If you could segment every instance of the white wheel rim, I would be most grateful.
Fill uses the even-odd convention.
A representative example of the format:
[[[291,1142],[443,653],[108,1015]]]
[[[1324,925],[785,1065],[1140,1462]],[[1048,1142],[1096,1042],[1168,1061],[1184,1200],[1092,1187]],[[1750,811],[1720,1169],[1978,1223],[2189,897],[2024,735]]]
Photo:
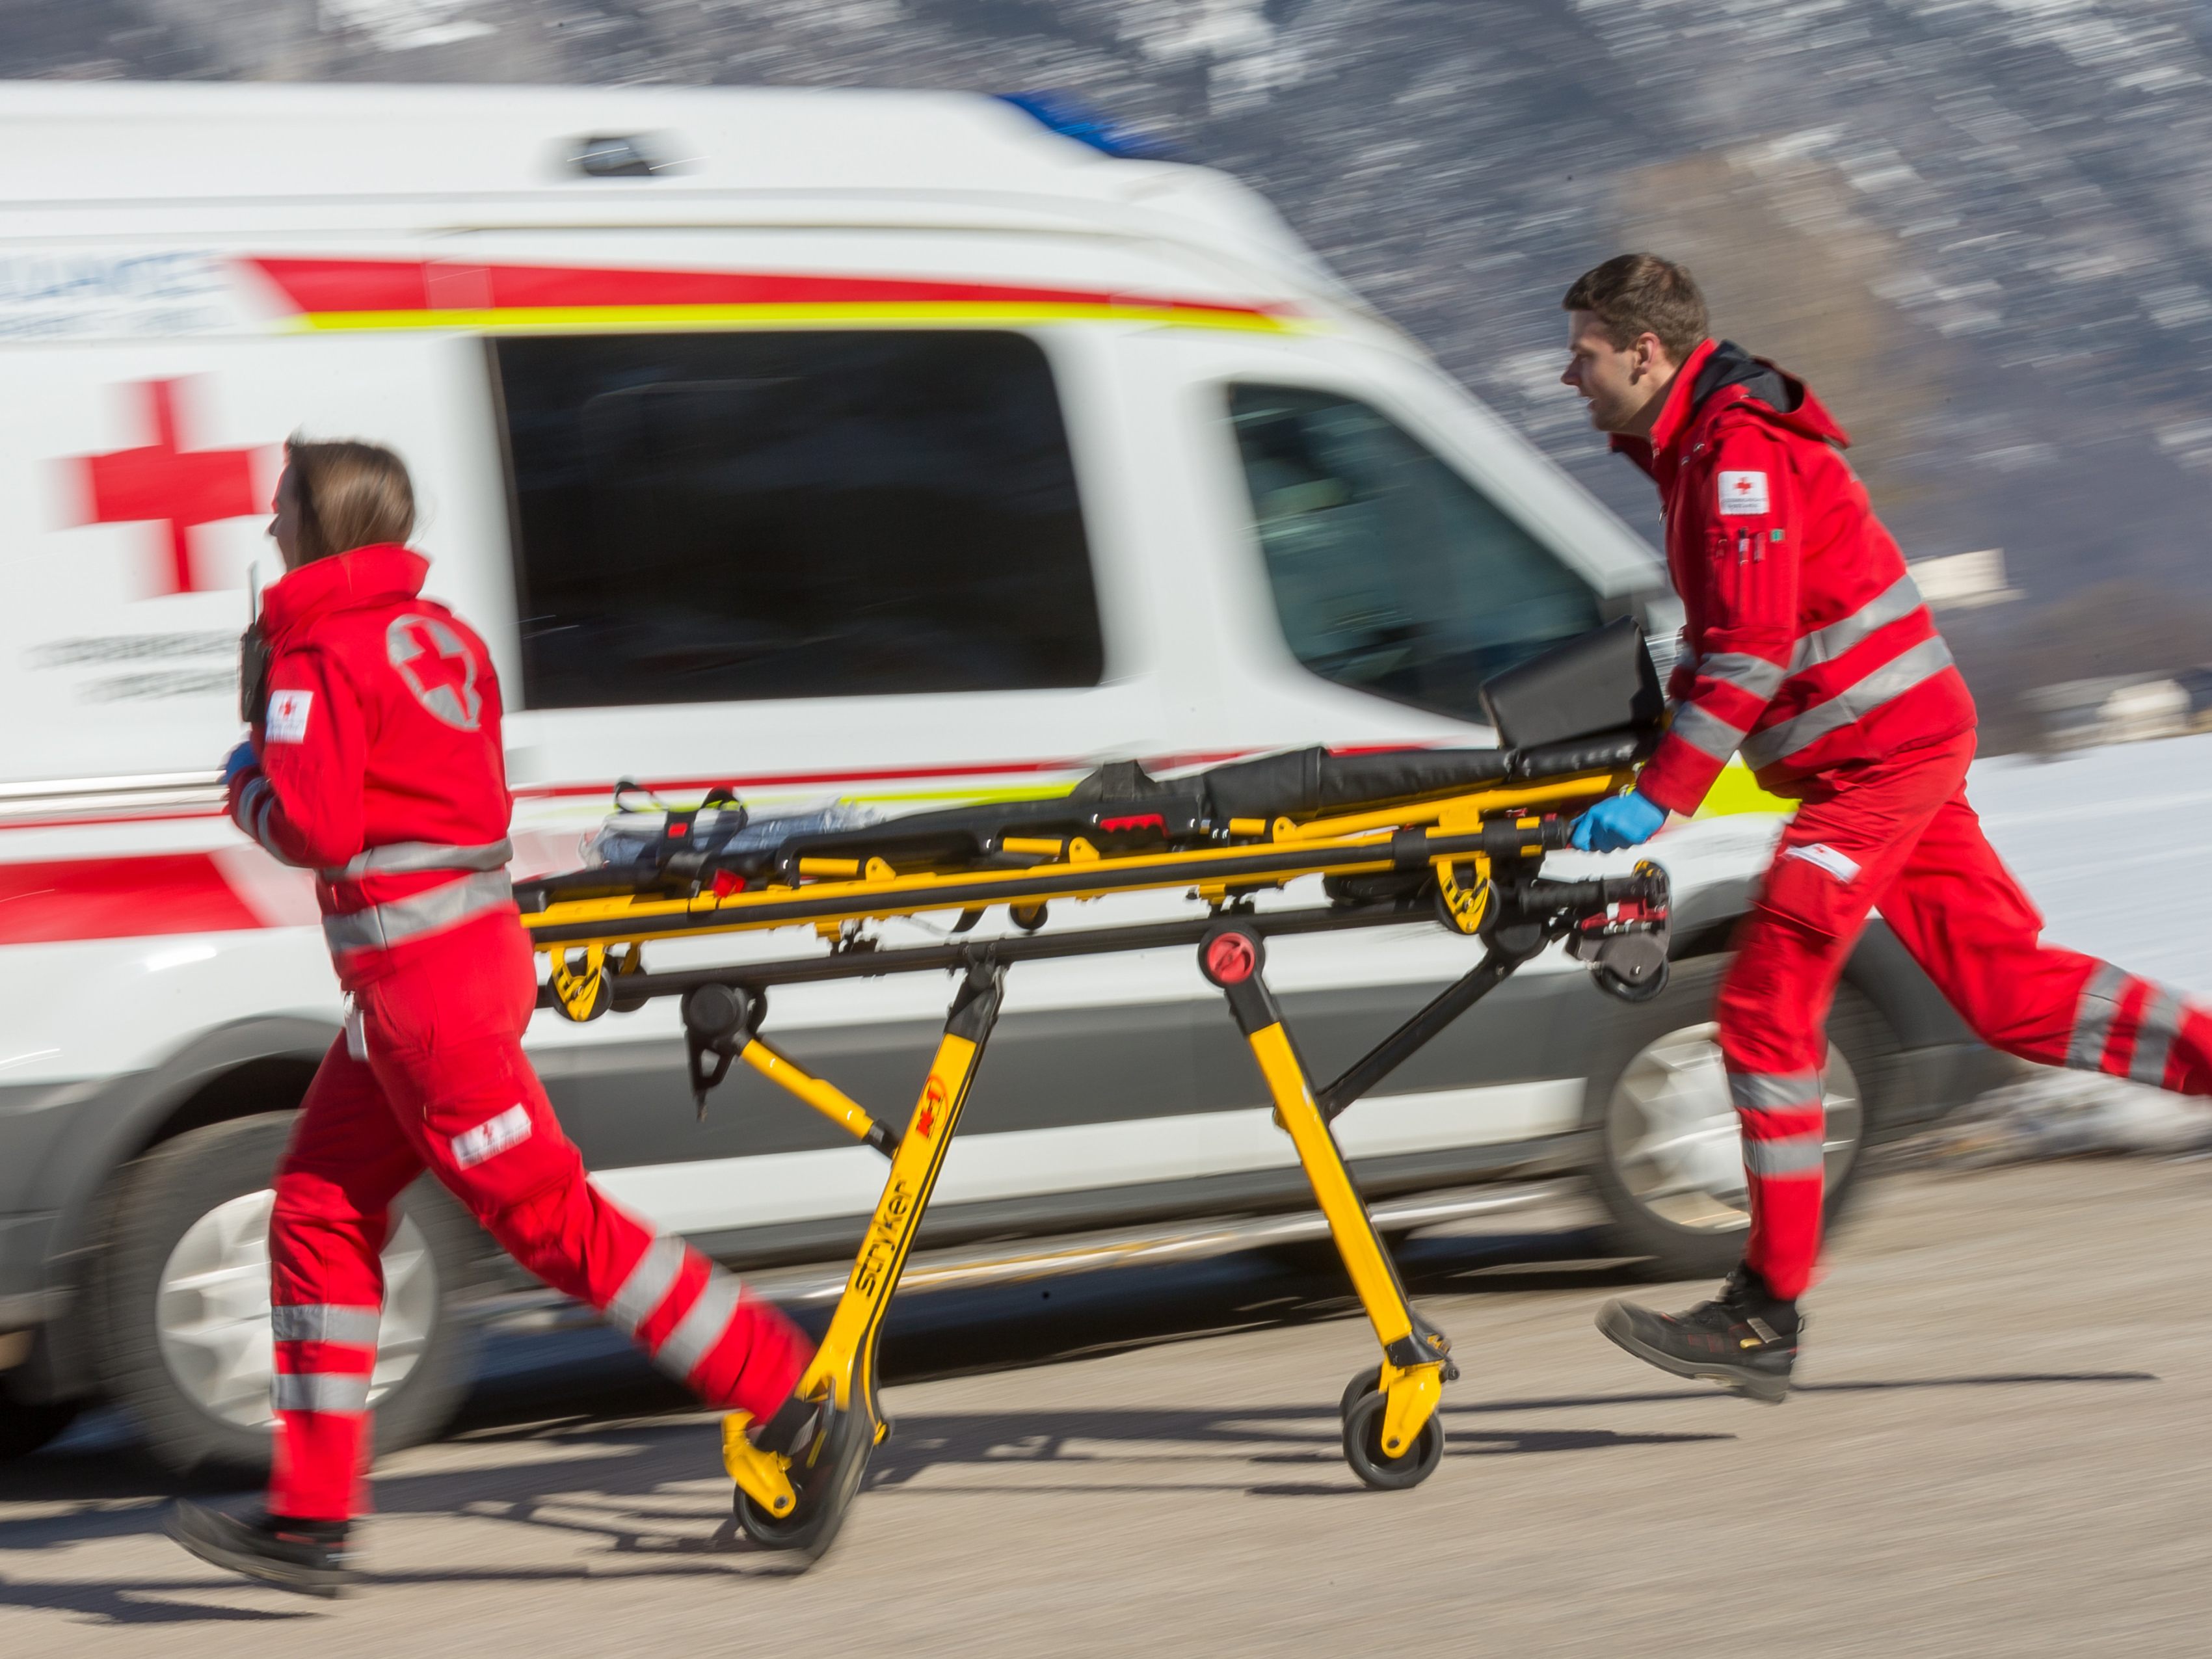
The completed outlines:
[[[242,1428],[264,1428],[274,1422],[270,1397],[273,1365],[268,1234],[274,1191],[265,1188],[219,1204],[189,1227],[169,1254],[157,1285],[155,1322],[160,1352],[179,1389],[210,1416]],[[439,1291],[435,1266],[426,1240],[412,1219],[400,1216],[382,1253],[386,1293],[369,1400],[372,1407],[402,1382],[419,1363],[437,1317]]]
[[[1625,1068],[1608,1102],[1605,1125],[1608,1153],[1629,1194],[1655,1216],[1676,1226],[1705,1232],[1745,1229],[1749,1220],[1740,1127],[1729,1096],[1715,1024],[1707,1023],[1669,1032],[1639,1050]],[[1824,1079],[1825,1137],[1824,1177],[1832,1191],[1857,1156],[1863,1131],[1863,1104],[1854,1071],[1840,1049],[1831,1042]]]

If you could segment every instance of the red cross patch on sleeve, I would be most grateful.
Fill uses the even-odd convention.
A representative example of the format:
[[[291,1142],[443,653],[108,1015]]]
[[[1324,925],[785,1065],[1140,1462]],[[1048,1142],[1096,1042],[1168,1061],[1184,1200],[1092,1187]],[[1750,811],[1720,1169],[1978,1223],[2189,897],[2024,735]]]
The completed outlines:
[[[1723,471],[1717,473],[1719,512],[1725,515],[1765,516],[1770,510],[1770,495],[1768,476],[1765,471]]]

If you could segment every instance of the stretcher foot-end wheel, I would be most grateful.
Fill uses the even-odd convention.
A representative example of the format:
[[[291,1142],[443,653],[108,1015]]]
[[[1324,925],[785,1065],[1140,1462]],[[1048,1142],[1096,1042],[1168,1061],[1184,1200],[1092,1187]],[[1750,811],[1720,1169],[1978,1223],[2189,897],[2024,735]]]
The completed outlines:
[[[1440,1419],[1431,1413],[1413,1437],[1413,1443],[1395,1456],[1383,1450],[1383,1434],[1389,1396],[1382,1392],[1368,1392],[1349,1399],[1348,1403],[1343,1417],[1343,1450],[1349,1467],[1367,1486],[1380,1490],[1406,1490],[1419,1484],[1435,1471],[1442,1457],[1444,1437]],[[1354,1380],[1355,1384],[1376,1375],[1370,1371]]]
[[[1376,1365],[1356,1374],[1347,1383],[1340,1397],[1339,1408],[1340,1419],[1347,1419],[1355,1406],[1367,1395],[1378,1392],[1381,1388],[1381,1368]]]
[[[789,1462],[754,1449],[752,1459],[769,1459],[784,1468],[788,1486],[779,1491],[777,1481],[741,1477],[733,1498],[736,1517],[745,1535],[761,1547],[792,1554],[794,1568],[802,1568],[821,1556],[834,1540],[861,1481],[877,1437],[873,1423],[863,1414],[827,1405],[818,1430]],[[741,1473],[732,1460],[732,1474]]]

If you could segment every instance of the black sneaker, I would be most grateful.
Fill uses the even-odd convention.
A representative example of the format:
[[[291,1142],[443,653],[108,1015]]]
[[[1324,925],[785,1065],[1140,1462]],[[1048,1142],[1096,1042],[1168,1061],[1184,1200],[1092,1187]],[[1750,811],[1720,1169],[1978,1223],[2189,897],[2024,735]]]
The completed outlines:
[[[1597,1328],[1626,1352],[1674,1376],[1711,1381],[1761,1403],[1781,1404],[1787,1397],[1803,1322],[1793,1302],[1773,1297],[1754,1270],[1741,1266],[1725,1281],[1718,1296],[1675,1316],[1665,1315],[1620,1299],[1607,1303],[1596,1317]]]
[[[287,1590],[329,1598],[339,1597],[360,1583],[360,1575],[351,1567],[345,1523],[299,1520],[264,1515],[246,1521],[185,1499],[173,1507],[166,1526],[169,1535],[193,1555],[212,1565]]]

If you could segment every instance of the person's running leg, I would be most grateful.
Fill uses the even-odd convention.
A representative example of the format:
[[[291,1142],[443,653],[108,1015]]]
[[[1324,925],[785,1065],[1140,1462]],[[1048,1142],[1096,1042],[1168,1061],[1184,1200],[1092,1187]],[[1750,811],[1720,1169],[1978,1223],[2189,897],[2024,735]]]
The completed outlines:
[[[1753,907],[1739,929],[1717,1001],[1719,1048],[1741,1127],[1750,1217],[1744,1261],[1715,1298],[1674,1316],[1618,1300],[1600,1312],[1599,1328],[1627,1351],[1676,1375],[1710,1379],[1769,1403],[1784,1399],[1798,1347],[1798,1298],[1810,1284],[1820,1248],[1824,1194],[1826,1023],[1833,992],[1877,896],[1887,889],[1932,816],[1958,787],[1972,753],[1972,737],[1907,751],[1812,792],[1783,836]]]
[[[2187,1002],[2176,992],[2091,956],[2041,942],[2043,919],[1989,843],[1962,787],[1936,813],[1877,908],[1966,1023],[1990,1044],[2029,1060],[2104,1073],[2188,1094],[2212,1094],[2212,1014]]]
[[[743,1410],[764,1423],[784,1407],[811,1356],[811,1345],[787,1317],[674,1236],[655,1231],[602,1194],[586,1176],[520,1043],[537,990],[527,940],[511,916],[494,916],[462,927],[362,991],[370,1063],[416,1150],[436,1176],[520,1264],[550,1285],[597,1309],[708,1404]]]
[[[368,1066],[349,1056],[342,1038],[329,1050],[307,1092],[289,1146],[277,1170],[269,1237],[274,1364],[272,1404],[277,1419],[265,1516],[249,1519],[187,1502],[178,1504],[169,1524],[176,1539],[204,1560],[292,1590],[334,1595],[353,1579],[345,1550],[349,1522],[359,1508],[368,1452],[369,1397],[384,1287],[380,1259],[391,1204],[422,1168]]]

